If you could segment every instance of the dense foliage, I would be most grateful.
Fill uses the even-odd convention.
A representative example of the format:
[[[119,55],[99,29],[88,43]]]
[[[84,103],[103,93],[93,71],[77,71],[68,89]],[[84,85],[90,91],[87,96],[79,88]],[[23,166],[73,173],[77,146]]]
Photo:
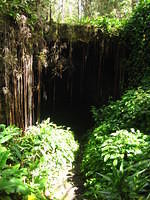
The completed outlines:
[[[138,85],[140,80],[149,68],[150,66],[149,54],[150,50],[150,28],[149,30],[150,22],[150,1],[148,0],[142,0],[137,8],[134,12],[132,16],[127,22],[122,32],[123,38],[126,44],[128,50],[127,55],[128,53],[128,59],[124,63],[126,66],[126,73],[127,71],[125,82],[126,86],[134,87]]]
[[[89,24],[100,29],[103,33],[110,35],[108,36],[115,35],[119,35],[121,31],[122,31],[124,27],[127,22],[127,19],[125,18],[121,19],[112,17],[103,16],[99,16],[95,18],[90,17],[92,18],[87,17],[83,18],[78,21],[76,21],[74,22],[80,25],[89,25]]]
[[[111,132],[112,131],[114,131],[126,128],[130,128],[135,127],[146,133],[150,133],[150,129],[149,131],[150,125],[149,119],[150,117],[150,89],[145,89],[141,87],[140,87],[136,90],[137,89],[128,90],[121,98],[121,100],[118,100],[114,102],[110,102],[108,106],[105,106],[99,109],[92,108],[95,120],[97,125],[102,124],[99,128],[95,128],[94,132],[101,131],[101,134],[107,134]]]
[[[146,199],[150,198],[149,188],[150,178],[149,174],[150,172],[149,157],[150,145],[150,96],[150,85],[149,87],[150,75],[149,71],[150,65],[149,59],[150,45],[149,30],[150,8],[150,1],[146,0],[147,1],[140,1],[140,3],[130,19],[126,21],[126,23],[123,27],[122,31],[120,32],[127,46],[127,50],[128,60],[123,62],[126,66],[125,71],[124,88],[131,88],[126,91],[119,100],[115,101],[116,102],[111,101],[105,106],[98,109],[94,107],[92,108],[93,116],[95,120],[95,125],[94,130],[90,131],[88,141],[84,148],[83,159],[81,169],[85,178],[85,186],[86,190],[85,195],[87,199]]]
[[[28,16],[30,18],[35,19],[37,16],[39,20],[40,19],[43,18],[49,21],[51,17],[53,21],[62,22],[66,22],[69,20],[67,19],[76,20],[80,19],[83,17],[90,17],[104,16],[115,17],[120,18],[125,17],[130,14],[134,7],[138,1],[132,0],[77,0],[69,0],[71,1],[65,0],[62,1],[58,0],[11,0],[13,1],[5,0],[1,0],[0,3],[0,13],[6,15],[8,15],[14,18],[19,14],[24,14]]]
[[[78,147],[77,143],[74,140],[73,134],[70,130],[63,127],[59,127],[52,123],[48,119],[42,123],[35,126],[29,127],[27,131],[22,136],[21,130],[13,126],[5,127],[5,125],[1,125],[0,136],[0,199],[51,199],[51,198],[55,199],[55,182],[57,182],[57,179],[62,172],[67,166],[71,167],[74,159],[74,154]]]
[[[150,158],[149,154],[150,148],[150,136],[143,133],[149,133],[150,127],[150,106],[150,89],[147,83],[148,79],[144,78],[143,84],[140,88],[129,90],[123,95],[121,99],[115,102],[110,102],[109,105],[99,109],[92,108],[96,124],[94,129],[89,135],[88,143],[85,146],[81,170],[85,176],[85,185],[86,189],[85,196],[89,199],[149,199],[149,185],[150,179],[149,172],[150,168],[149,164]]]

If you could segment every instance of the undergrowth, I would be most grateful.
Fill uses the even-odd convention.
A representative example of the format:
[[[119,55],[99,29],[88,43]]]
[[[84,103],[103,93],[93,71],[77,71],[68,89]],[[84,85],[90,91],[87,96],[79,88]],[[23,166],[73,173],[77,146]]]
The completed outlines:
[[[88,199],[116,199],[120,200],[125,199],[125,200],[134,199],[150,199],[149,187],[150,179],[150,134],[150,88],[148,84],[149,75],[142,80],[142,85],[136,89],[128,90],[121,98],[121,99],[114,102],[110,102],[108,105],[98,109],[93,107],[92,110],[95,121],[95,127],[89,134],[88,142],[85,144],[82,163],[81,170],[85,178],[85,185],[86,191],[83,195]]]
[[[111,101],[106,105],[100,108],[92,107],[93,116],[95,120],[95,126],[92,131],[89,132],[88,142],[84,147],[83,158],[81,166],[81,170],[84,176],[86,192],[84,194],[84,198],[93,200],[95,199],[102,200],[106,199],[111,200],[128,200],[132,199],[136,200],[146,200],[150,199],[150,143],[150,75],[149,51],[150,47],[149,39],[150,40],[149,24],[150,14],[150,0],[142,0],[137,8],[123,29],[122,35],[125,40],[128,50],[127,52],[128,58],[126,62],[125,74],[124,87],[123,91],[126,90],[120,99],[116,101]]]
[[[14,126],[10,126],[0,125],[0,199],[2,200],[6,199],[10,200],[15,199],[26,199],[31,200],[36,199],[40,200],[49,199],[55,199],[55,193],[54,188],[55,182],[60,173],[68,166],[72,166],[74,159],[74,153],[78,150],[78,145],[75,141],[72,133],[69,128],[59,127],[52,123],[48,120],[44,121],[36,126],[29,127],[27,131],[23,135],[21,130]]]

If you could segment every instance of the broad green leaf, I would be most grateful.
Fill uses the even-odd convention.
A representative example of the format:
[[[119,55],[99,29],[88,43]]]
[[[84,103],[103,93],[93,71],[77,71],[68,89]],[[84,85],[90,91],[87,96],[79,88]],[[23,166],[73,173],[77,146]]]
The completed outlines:
[[[104,162],[105,162],[110,158],[110,154],[108,154],[104,156]]]
[[[117,166],[118,162],[118,160],[116,158],[113,162],[113,166]]]
[[[101,174],[102,173],[96,173],[105,179],[106,180],[110,182],[112,182],[112,180],[109,176]]]
[[[12,138],[14,137],[11,135],[6,135],[8,136],[1,137],[0,140],[0,144],[2,144],[6,142]]]
[[[7,149],[3,147],[0,147],[0,169],[4,168],[6,164],[7,158],[8,160],[9,151],[7,151]]]
[[[124,165],[122,160],[120,167],[120,171],[123,172],[124,171],[124,167],[123,169]]]

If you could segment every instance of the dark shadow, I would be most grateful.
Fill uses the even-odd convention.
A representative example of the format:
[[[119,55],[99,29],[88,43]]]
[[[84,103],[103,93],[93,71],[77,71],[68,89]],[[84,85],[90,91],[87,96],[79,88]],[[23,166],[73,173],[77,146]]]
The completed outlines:
[[[74,163],[74,168],[73,170],[74,174],[73,172],[74,176],[73,176],[70,181],[72,182],[77,189],[76,191],[75,189],[75,196],[74,200],[83,200],[83,195],[85,191],[84,185],[84,181],[83,174],[81,172],[81,166],[83,151],[83,142],[84,141],[80,140],[80,146],[78,151],[77,151]]]
[[[73,107],[69,106],[57,106],[54,111],[45,110],[44,114],[41,118],[45,119],[48,117],[50,117],[51,121],[57,124],[57,125],[64,126],[72,128],[71,129],[74,133],[75,139],[79,141],[81,140],[83,135],[85,135],[86,131],[90,128],[92,127],[93,123],[91,111],[91,107],[90,106],[88,107],[85,105],[79,104]]]

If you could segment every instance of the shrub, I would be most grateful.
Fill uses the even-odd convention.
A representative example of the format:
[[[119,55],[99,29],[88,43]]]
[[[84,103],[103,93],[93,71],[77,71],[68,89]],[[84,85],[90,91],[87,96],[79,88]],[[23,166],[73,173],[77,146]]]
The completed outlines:
[[[28,186],[24,181],[24,179],[27,175],[27,169],[20,166],[20,165],[16,156],[16,160],[15,157],[19,151],[16,146],[17,146],[17,143],[15,143],[16,138],[18,137],[20,133],[21,133],[19,129],[13,126],[6,127],[5,125],[0,125],[0,198],[1,200],[6,199],[16,199],[20,198],[20,196],[25,196],[29,194],[29,190]]]
[[[44,121],[36,126],[29,127],[27,131],[23,135],[21,130],[13,126],[6,127],[4,124],[0,126],[0,180],[0,195],[4,200],[3,195],[9,199],[26,199],[28,196],[28,199],[39,199],[43,200],[49,198],[55,199],[55,182],[59,176],[59,175],[65,168],[69,166],[71,167],[74,160],[74,154],[79,146],[75,141],[72,133],[69,128],[59,127],[48,120]]]
[[[108,134],[114,131],[121,129],[131,128],[134,127],[146,133],[150,133],[150,90],[149,88],[145,89],[143,87],[139,87],[136,91],[136,89],[128,90],[121,98],[121,99],[114,102],[110,102],[110,104],[99,109],[97,109],[93,107],[92,110],[95,121],[97,127],[95,128],[94,132],[101,132],[101,134]]]
[[[81,168],[83,175],[84,173],[86,191],[84,195],[89,199],[126,199],[124,200],[133,199],[149,199],[150,197],[149,192],[150,174],[150,136],[142,133],[150,134],[150,88],[148,82],[150,76],[145,76],[142,82],[143,85],[137,89],[128,90],[121,98],[115,102],[110,102],[107,106],[97,109],[93,106],[92,110],[95,121],[95,128],[90,132],[87,144],[85,144]]]
[[[150,1],[148,0],[141,0],[139,4],[130,18],[124,27],[122,33],[123,38],[126,44],[128,50],[127,53],[128,57],[126,60],[126,65],[124,69],[125,71],[126,76],[125,81],[126,86],[124,85],[125,89],[129,86],[133,88],[139,84],[145,73],[150,67],[150,61],[149,57],[150,47],[149,39],[150,41],[150,31],[149,27],[150,23]]]
[[[69,128],[65,129],[65,127],[59,127],[52,123],[48,119],[42,123],[36,126],[29,127],[29,128],[26,132],[24,137],[20,140],[22,156],[22,161],[23,166],[29,169],[28,180],[30,185],[34,186],[34,189],[49,193],[50,196],[54,198],[55,196],[54,186],[57,179],[62,172],[67,166],[71,166],[74,160],[74,154],[77,150],[78,146],[74,139],[73,135]]]
[[[86,178],[86,182],[85,184],[87,191],[85,194],[89,199],[141,199],[146,199],[149,195],[149,190],[150,174],[149,176],[150,168],[150,147],[149,149],[150,141],[150,136],[145,135],[137,130],[131,129],[130,131],[124,130],[117,131],[113,133],[108,136],[104,135],[100,136],[101,135],[96,134],[91,138],[86,146],[83,159],[81,168],[84,173]]]

